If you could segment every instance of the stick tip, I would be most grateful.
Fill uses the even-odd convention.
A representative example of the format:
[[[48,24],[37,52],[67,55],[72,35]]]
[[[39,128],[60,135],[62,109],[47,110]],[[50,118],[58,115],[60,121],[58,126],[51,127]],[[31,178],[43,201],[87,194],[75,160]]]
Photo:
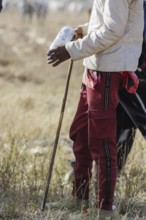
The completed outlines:
[[[45,207],[44,203],[41,207],[41,211],[44,212],[45,211]]]

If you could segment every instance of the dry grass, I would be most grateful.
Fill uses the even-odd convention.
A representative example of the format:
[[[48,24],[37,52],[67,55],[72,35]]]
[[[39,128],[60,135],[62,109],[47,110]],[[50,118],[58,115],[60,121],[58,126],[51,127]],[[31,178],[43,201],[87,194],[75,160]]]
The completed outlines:
[[[0,219],[39,220],[45,220],[68,219],[69,212],[65,210],[52,211],[41,212],[40,209],[43,197],[49,161],[58,122],[66,80],[67,71],[69,62],[67,62],[54,69],[46,64],[46,54],[50,43],[60,28],[65,25],[69,25],[76,26],[77,24],[85,22],[88,18],[88,14],[79,14],[75,16],[67,13],[49,14],[46,20],[42,25],[35,20],[31,23],[22,22],[20,15],[16,12],[12,13],[3,12],[0,17],[0,97],[0,148],[1,152],[0,157]],[[122,215],[119,219],[129,219],[133,220],[140,219],[146,219],[145,207],[146,187],[145,175],[146,169],[145,154],[144,141],[139,133],[137,133],[137,138],[127,164],[117,183],[117,195],[116,204]],[[49,197],[52,201],[65,198],[70,194],[70,183],[63,185],[65,173],[71,170],[67,160],[73,158],[71,147],[71,143],[68,139],[68,131],[76,106],[80,89],[80,84],[83,70],[82,61],[75,63],[72,75],[65,114],[59,142]]]

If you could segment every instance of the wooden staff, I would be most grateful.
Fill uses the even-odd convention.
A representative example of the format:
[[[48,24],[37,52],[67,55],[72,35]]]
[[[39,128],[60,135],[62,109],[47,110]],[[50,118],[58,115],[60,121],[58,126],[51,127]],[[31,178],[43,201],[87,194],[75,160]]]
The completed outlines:
[[[70,80],[71,75],[73,66],[73,61],[71,60],[69,67],[67,78],[65,90],[64,96],[61,109],[59,121],[58,126],[56,133],[56,135],[54,143],[53,150],[50,162],[50,165],[48,170],[48,174],[46,186],[44,196],[41,210],[44,211],[45,209],[46,202],[49,190],[52,174],[54,162],[57,149],[59,137],[62,124],[66,103],[68,92]]]

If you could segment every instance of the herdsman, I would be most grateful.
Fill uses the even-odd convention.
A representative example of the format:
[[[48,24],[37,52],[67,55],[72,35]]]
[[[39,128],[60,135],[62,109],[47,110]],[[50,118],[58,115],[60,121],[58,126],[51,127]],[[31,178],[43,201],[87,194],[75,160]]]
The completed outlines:
[[[125,87],[129,92],[134,93],[138,84],[138,80],[134,73],[137,68],[142,46],[143,28],[144,19],[143,16],[143,0],[94,0],[93,6],[89,23],[87,34],[81,39],[70,42],[65,45],[50,51],[48,55],[48,63],[57,66],[62,62],[70,58],[75,61],[85,58],[83,64],[85,67],[85,71],[83,75],[82,88],[79,102],[76,114],[70,129],[70,137],[73,141],[73,149],[75,156],[73,194],[75,199],[73,200],[79,207],[83,201],[88,202],[89,196],[89,184],[91,177],[92,161],[96,162],[99,189],[97,193],[97,199],[96,208],[100,211],[98,219],[102,220],[107,218],[111,219],[114,218],[112,208],[117,172],[117,158],[116,135],[116,108],[119,100],[118,93],[121,88]],[[86,210],[86,212],[78,214],[72,215],[71,219],[92,219],[93,214],[91,210]]]

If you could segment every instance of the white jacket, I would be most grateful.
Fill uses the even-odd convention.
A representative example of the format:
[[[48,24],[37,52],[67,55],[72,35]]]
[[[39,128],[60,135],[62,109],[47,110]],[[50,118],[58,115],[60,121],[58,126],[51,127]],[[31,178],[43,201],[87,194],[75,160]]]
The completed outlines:
[[[67,43],[66,48],[70,55],[73,60],[78,60],[84,58],[84,66],[89,69],[101,71],[112,71],[116,72],[121,71],[134,71],[137,69],[138,61],[141,53],[143,34],[144,21],[143,8],[143,0],[94,0],[93,7],[89,23],[88,34],[83,38],[76,41]]]

